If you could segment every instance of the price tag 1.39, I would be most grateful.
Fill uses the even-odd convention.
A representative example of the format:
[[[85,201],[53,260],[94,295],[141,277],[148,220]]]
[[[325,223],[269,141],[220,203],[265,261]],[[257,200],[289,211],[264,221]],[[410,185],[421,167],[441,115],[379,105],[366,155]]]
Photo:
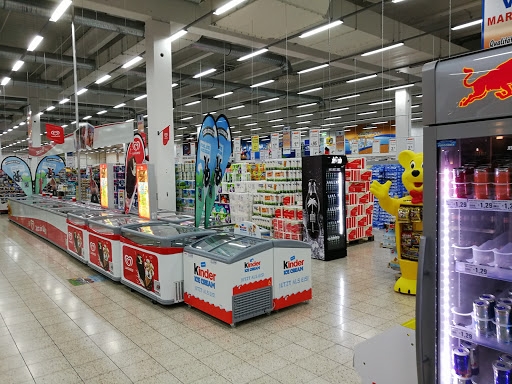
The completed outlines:
[[[484,266],[481,266],[469,264],[465,264],[465,272],[469,274],[485,277],[487,277],[488,273],[488,268]]]

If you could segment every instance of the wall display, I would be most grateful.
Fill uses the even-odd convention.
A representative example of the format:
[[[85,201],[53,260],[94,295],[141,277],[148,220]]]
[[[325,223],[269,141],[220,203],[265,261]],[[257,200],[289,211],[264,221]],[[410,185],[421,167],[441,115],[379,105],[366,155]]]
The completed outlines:
[[[33,191],[32,177],[30,168],[27,163],[23,160],[17,157],[13,156],[9,156],[3,159],[1,166],[2,171],[14,182],[22,189],[26,196],[32,195]]]
[[[50,185],[51,191],[55,192],[57,189],[57,184],[55,176],[61,172],[66,166],[63,159],[60,156],[52,155],[43,158],[39,163],[36,169],[35,178],[35,193],[38,194],[42,193],[43,190],[48,189],[46,185]]]
[[[345,132],[345,153],[353,155],[361,154],[384,153],[390,152],[389,150],[390,140],[395,139],[395,127],[393,126],[394,122],[392,120],[386,124],[380,124],[372,129],[366,129],[368,125],[359,125],[356,127],[351,128]],[[380,147],[378,150],[376,147],[375,140],[379,140]],[[379,151],[380,152],[374,152],[374,148]]]
[[[135,134],[132,139],[133,140],[128,147],[126,154],[126,164],[125,171],[126,169],[125,190],[125,213],[130,213],[132,210],[132,206],[134,202],[138,202],[136,196],[137,196],[136,169],[137,164],[142,164],[145,158],[145,146],[144,141],[141,135]]]
[[[218,143],[217,132],[215,124],[215,120],[213,116],[209,114],[204,118],[198,138],[198,148],[196,160],[195,185],[195,226],[199,227],[204,210],[207,195],[213,183],[212,178],[215,174],[215,170],[217,159]]]
[[[374,202],[373,195],[369,192],[370,182],[372,179],[372,171],[366,168],[366,158],[350,158],[346,166],[345,178],[347,213],[346,225],[347,229],[347,240],[352,241],[360,239],[367,239],[373,236],[373,220]]]
[[[213,182],[211,184],[206,197],[205,208],[205,228],[209,227],[211,218],[211,214],[214,207],[214,204],[221,189],[221,184],[232,153],[232,145],[231,130],[226,116],[220,115],[217,119],[215,124],[217,133],[218,147],[216,152],[215,167],[213,178]]]
[[[12,197],[24,197],[26,196],[24,192],[19,185],[10,178],[4,171],[0,169],[0,211],[7,211],[8,206],[7,205],[7,198]]]
[[[482,3],[483,10],[482,11],[483,18],[482,27],[482,49],[493,48],[510,44],[512,43],[512,0],[483,0]]]

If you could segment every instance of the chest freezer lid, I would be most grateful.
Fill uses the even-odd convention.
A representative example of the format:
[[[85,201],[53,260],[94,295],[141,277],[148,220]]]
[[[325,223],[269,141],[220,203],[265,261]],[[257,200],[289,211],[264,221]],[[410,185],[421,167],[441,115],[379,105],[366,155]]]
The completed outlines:
[[[226,264],[231,264],[241,260],[249,258],[257,254],[273,248],[273,241],[228,233],[220,233],[201,240],[185,248],[185,251],[202,256],[206,258],[216,260]]]
[[[89,228],[99,233],[112,234],[116,235],[121,234],[121,228],[128,225],[141,224],[152,223],[152,221],[135,216],[131,215],[118,215],[111,215],[103,217],[93,217],[88,220],[88,224]]]
[[[114,215],[114,213],[109,211],[101,210],[94,210],[86,209],[83,207],[78,207],[80,208],[76,211],[71,212],[67,214],[68,220],[73,223],[79,225],[86,225],[88,221],[93,218],[103,217],[110,216]]]
[[[141,245],[161,247],[183,247],[192,243],[205,236],[216,233],[212,230],[197,229],[198,228],[165,222],[153,222],[145,224],[128,225],[121,229],[122,236],[136,243]]]
[[[274,248],[311,248],[311,245],[301,241],[296,240],[280,239],[276,239],[272,240]]]
[[[158,212],[157,217],[160,220],[172,223],[176,223],[189,222],[194,220],[194,217],[189,215],[181,214],[177,214],[179,213],[168,211],[170,212]]]

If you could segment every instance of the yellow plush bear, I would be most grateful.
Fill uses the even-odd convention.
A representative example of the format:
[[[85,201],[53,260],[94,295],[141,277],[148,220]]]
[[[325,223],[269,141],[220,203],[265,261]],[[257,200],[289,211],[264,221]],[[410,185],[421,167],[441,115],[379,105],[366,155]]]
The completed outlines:
[[[380,206],[387,212],[397,218],[400,205],[413,206],[423,206],[423,153],[417,153],[407,150],[400,153],[398,158],[399,162],[405,169],[402,175],[402,181],[406,189],[409,191],[410,195],[402,198],[393,198],[389,196],[389,191],[392,183],[389,181],[382,185],[376,181],[372,182],[370,190],[379,201]],[[416,294],[417,262],[401,258],[401,229],[398,224],[395,229],[396,234],[397,252],[399,257],[402,276],[395,285],[395,291],[403,293]],[[422,231],[422,223],[414,223],[414,231]]]

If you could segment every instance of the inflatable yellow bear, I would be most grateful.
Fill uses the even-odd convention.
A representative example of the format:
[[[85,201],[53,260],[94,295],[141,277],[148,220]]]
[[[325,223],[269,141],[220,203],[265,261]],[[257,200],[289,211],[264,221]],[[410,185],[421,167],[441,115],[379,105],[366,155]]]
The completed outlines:
[[[389,196],[389,192],[392,182],[388,181],[383,185],[375,181],[372,182],[370,190],[379,201],[380,206],[387,212],[397,218],[400,206],[423,206],[423,153],[417,153],[407,150],[400,153],[398,158],[399,162],[405,169],[402,175],[402,182],[411,195],[400,198],[393,198]],[[400,262],[400,266],[402,275],[395,285],[395,291],[402,293],[416,294],[417,262],[401,258],[401,227],[396,219],[397,224],[395,229],[396,235],[397,251]],[[414,223],[416,231],[422,231],[422,223]]]

